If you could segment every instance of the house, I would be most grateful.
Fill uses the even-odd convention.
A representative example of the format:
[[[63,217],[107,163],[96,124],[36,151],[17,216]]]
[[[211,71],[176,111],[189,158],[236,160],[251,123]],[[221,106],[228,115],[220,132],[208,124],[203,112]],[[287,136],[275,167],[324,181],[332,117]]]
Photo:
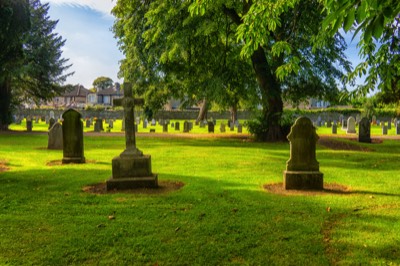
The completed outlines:
[[[90,92],[87,97],[87,103],[93,105],[97,105],[112,106],[113,104],[113,100],[116,99],[121,98],[123,97],[123,93],[121,92],[120,87],[118,83],[113,87],[107,88],[108,89],[99,90],[96,92]]]
[[[85,107],[86,103],[87,95],[89,94],[89,90],[87,90],[83,85],[77,84],[79,85],[72,86],[72,88],[71,89],[66,91],[63,95],[55,97],[53,100],[53,106],[57,107],[61,106],[70,107]]]

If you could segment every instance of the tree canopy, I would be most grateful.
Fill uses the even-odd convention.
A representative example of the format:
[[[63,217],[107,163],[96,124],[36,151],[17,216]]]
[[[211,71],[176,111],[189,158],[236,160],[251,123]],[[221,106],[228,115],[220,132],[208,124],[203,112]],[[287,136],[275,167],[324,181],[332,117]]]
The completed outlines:
[[[112,87],[114,84],[113,80],[111,78],[102,76],[95,79],[92,84],[96,90],[103,90]]]
[[[1,18],[1,45],[5,47],[0,52],[1,63],[0,68],[0,93],[1,97],[0,118],[0,130],[7,129],[11,121],[11,113],[13,106],[24,100],[28,99],[37,101],[50,99],[50,98],[63,92],[63,87],[60,86],[71,73],[64,73],[71,66],[67,64],[67,59],[62,58],[62,53],[61,49],[65,42],[60,36],[53,32],[58,21],[52,21],[47,14],[49,8],[48,4],[41,4],[39,0],[16,1],[12,1],[2,1],[0,6]]]
[[[328,97],[337,93],[338,89],[337,80],[343,77],[343,70],[351,69],[343,54],[346,44],[339,34],[326,39],[327,45],[313,50],[313,40],[321,28],[321,23],[325,16],[321,3],[315,0],[297,1],[293,0],[281,1],[224,1],[220,0],[176,1],[169,0],[143,1],[137,0],[131,1],[119,0],[113,10],[115,16],[114,33],[125,56],[121,66],[121,76],[136,84],[137,92],[155,96],[151,98],[164,100],[172,95],[196,99],[210,98],[221,103],[246,98],[253,99],[253,106],[262,105],[262,118],[268,126],[263,139],[272,141],[284,138],[280,119],[283,108],[282,93],[293,99],[312,96]]]
[[[369,1],[371,0],[345,0],[341,1],[323,0],[328,14],[323,23],[324,32],[329,35],[334,34],[342,29],[347,32],[353,33],[353,39],[359,39],[360,56],[364,59],[349,75],[347,81],[351,83],[358,77],[366,75],[365,84],[358,85],[355,94],[360,94],[364,95],[378,87],[385,101],[399,102],[400,98],[400,29],[400,2],[395,0]]]

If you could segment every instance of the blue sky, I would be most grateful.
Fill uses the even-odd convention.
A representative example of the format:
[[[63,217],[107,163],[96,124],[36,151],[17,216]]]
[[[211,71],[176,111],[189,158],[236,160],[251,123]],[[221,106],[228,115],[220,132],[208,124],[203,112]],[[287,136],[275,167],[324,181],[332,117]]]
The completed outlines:
[[[117,0],[42,0],[43,3],[48,2],[50,3],[49,15],[52,20],[59,20],[58,24],[55,31],[65,39],[66,43],[63,49],[63,58],[70,58],[70,63],[73,64],[70,71],[75,71],[74,75],[68,78],[67,83],[74,84],[81,84],[89,89],[96,78],[102,76],[110,77],[115,82],[123,82],[117,77],[119,69],[119,61],[124,57],[118,48],[117,43],[110,28],[113,26],[114,18],[110,13]],[[347,54],[349,59],[353,64],[354,68],[360,60],[358,56],[358,50],[356,47],[356,41],[350,42],[351,38],[349,34],[346,39],[349,39]]]
[[[110,12],[115,3],[110,0],[42,0],[43,3],[49,2],[50,8],[48,14],[52,20],[59,20],[55,30],[66,42],[63,48],[63,58],[69,58],[72,65],[70,70],[75,72],[74,76],[69,77],[66,83],[75,84],[81,84],[89,89],[96,78],[102,76],[110,77],[115,82],[122,82],[117,76],[119,69],[119,61],[123,58],[123,54],[118,50],[117,41],[113,36],[111,29],[114,19]]]

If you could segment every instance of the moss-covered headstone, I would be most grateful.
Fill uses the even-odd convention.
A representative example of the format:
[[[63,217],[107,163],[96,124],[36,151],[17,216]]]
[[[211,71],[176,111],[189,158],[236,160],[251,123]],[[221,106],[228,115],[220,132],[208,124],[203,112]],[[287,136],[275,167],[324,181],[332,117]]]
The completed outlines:
[[[81,114],[77,111],[73,109],[69,109],[62,114],[63,121],[62,123],[63,143],[63,157],[62,162],[63,164],[74,163],[85,163],[84,151],[83,134],[83,123],[81,120]]]
[[[371,143],[370,130],[370,122],[368,118],[367,117],[363,117],[360,122],[359,125],[359,130],[358,141],[361,142],[367,143]]]
[[[319,164],[316,158],[316,143],[319,137],[316,133],[316,130],[311,121],[311,120],[305,117],[299,117],[291,128],[290,134],[287,137],[290,142],[290,158],[287,162],[286,170],[284,172],[283,181],[285,189],[310,190],[323,190],[323,174],[319,170]]]

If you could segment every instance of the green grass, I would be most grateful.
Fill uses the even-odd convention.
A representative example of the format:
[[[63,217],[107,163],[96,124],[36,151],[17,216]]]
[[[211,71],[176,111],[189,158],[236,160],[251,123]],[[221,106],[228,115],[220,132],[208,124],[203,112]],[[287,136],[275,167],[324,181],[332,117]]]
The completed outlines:
[[[358,144],[372,148],[372,152],[335,151],[318,145],[317,156],[325,183],[338,183],[351,188],[352,194],[302,195],[286,196],[267,193],[262,189],[263,184],[281,182],[289,152],[289,143],[256,143],[233,139],[201,138],[196,139],[137,137],[137,145],[146,154],[152,154],[152,170],[159,175],[159,180],[183,181],[186,185],[177,191],[166,194],[153,195],[124,193],[97,195],[81,192],[85,185],[106,181],[111,175],[111,159],[123,151],[124,141],[122,136],[84,136],[85,156],[89,163],[78,165],[61,165],[47,166],[48,162],[62,159],[62,151],[46,151],[47,139],[46,134],[0,134],[0,162],[6,162],[9,171],[0,173],[0,265],[228,265],[306,265],[355,264],[400,265],[400,192],[399,177],[400,141],[386,140],[380,144]],[[115,211],[116,220],[109,220],[108,216]]]

